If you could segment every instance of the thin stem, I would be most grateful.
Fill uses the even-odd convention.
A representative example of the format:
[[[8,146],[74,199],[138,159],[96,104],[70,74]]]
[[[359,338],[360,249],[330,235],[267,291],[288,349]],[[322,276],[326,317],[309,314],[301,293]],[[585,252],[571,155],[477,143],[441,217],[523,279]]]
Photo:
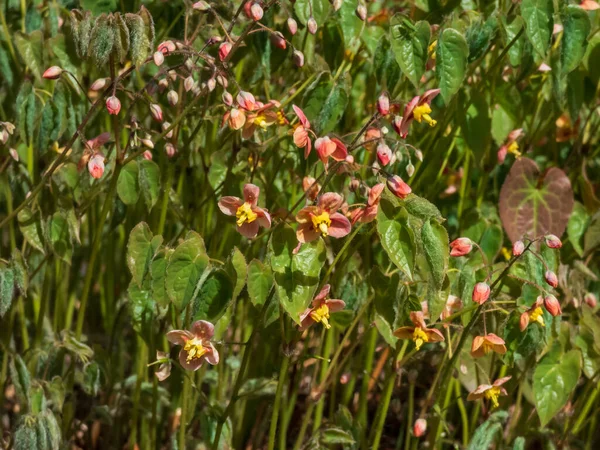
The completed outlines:
[[[275,441],[280,409],[281,409],[282,395],[287,379],[290,360],[289,355],[285,354],[280,368],[279,377],[272,415],[269,432],[268,450],[273,450],[275,447]],[[284,420],[282,420],[280,430],[280,441],[285,442],[285,436],[284,429],[285,425]]]

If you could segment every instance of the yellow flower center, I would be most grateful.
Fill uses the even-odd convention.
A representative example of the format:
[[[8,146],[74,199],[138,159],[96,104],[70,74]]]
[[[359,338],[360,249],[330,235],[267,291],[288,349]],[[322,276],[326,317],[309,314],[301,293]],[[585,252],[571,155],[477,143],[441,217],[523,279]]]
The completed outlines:
[[[256,220],[258,216],[252,209],[249,203],[246,202],[240,206],[236,211],[237,225],[242,226],[245,222],[250,223]]]
[[[533,312],[530,313],[530,319],[533,323],[537,321],[540,325],[544,327],[545,325],[543,315],[543,311],[541,307],[536,307]]]
[[[493,386],[493,387],[486,391],[484,395],[488,399],[492,401],[494,407],[499,407],[498,398],[499,397],[501,392],[501,388],[497,386]]]
[[[328,306],[324,303],[319,307],[315,309],[310,313],[310,317],[316,322],[321,322],[328,329],[331,327],[328,321],[329,317],[330,317],[329,310]]]
[[[488,341],[486,340],[485,339],[482,346],[484,353],[486,355],[492,351],[493,351],[494,347],[494,345]]]
[[[255,124],[265,130],[268,125],[267,121],[266,120],[266,116],[262,114],[258,115],[257,115],[253,121],[254,123]]]
[[[283,125],[286,123],[285,118],[285,117],[282,111],[277,111],[277,121],[279,125]]]
[[[430,117],[429,113],[432,113],[431,107],[426,103],[421,105],[414,108],[413,113],[414,118],[420,123],[424,120],[433,128],[438,122]]]
[[[517,158],[521,156],[522,154],[519,150],[519,146],[517,142],[515,141],[514,141],[508,146],[507,151],[510,153],[514,154]]]
[[[320,215],[313,215],[312,220],[313,226],[315,231],[320,232],[324,236],[328,236],[328,229],[331,225],[330,215],[324,210]]]
[[[209,351],[204,347],[202,339],[195,337],[193,339],[189,339],[185,344],[184,349],[187,353],[186,361],[189,363],[194,359],[198,359]]]
[[[428,47],[428,52],[430,56],[432,59],[436,59],[436,52],[437,44],[437,40],[434,40]]]
[[[512,255],[511,251],[506,247],[503,247],[502,250],[502,254],[507,261],[511,259]]]
[[[422,345],[427,342],[429,341],[429,339],[427,335],[423,330],[422,328],[418,327],[417,326],[414,330],[412,339],[415,343],[416,347],[416,350],[419,351]]]

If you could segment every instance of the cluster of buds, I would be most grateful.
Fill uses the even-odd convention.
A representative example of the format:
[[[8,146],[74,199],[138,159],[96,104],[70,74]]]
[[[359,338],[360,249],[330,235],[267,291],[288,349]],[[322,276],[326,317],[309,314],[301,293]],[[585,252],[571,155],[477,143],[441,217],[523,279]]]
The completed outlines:
[[[553,295],[549,294],[546,297],[538,296],[535,303],[526,311],[521,314],[520,319],[520,328],[523,332],[531,322],[537,322],[540,326],[544,327],[545,325],[542,306],[554,317],[562,314],[561,306],[557,298]]]

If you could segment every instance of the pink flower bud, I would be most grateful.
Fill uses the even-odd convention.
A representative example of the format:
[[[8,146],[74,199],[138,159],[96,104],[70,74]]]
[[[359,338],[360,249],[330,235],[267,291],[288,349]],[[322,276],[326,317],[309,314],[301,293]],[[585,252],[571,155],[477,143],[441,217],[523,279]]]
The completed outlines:
[[[233,104],[233,98],[231,94],[227,91],[224,91],[222,95],[222,100],[225,105],[230,106]]]
[[[558,315],[562,314],[562,312],[560,304],[558,300],[555,296],[550,294],[544,298],[544,305],[547,311],[554,317],[558,316]]]
[[[207,87],[210,93],[211,92],[216,88],[216,79],[214,78],[210,78],[207,82]]]
[[[143,154],[144,159],[148,160],[152,160],[153,158],[152,152],[150,150],[146,150]]]
[[[150,107],[150,111],[152,116],[155,121],[162,122],[163,120],[163,113],[161,107],[157,104],[151,104]]]
[[[282,33],[278,32],[275,32],[275,33],[271,35],[271,42],[278,48],[285,50],[287,46],[287,44],[284,37]]]
[[[257,3],[253,3],[250,9],[251,18],[255,21],[258,21],[262,19],[264,12],[262,7]]]
[[[63,71],[60,67],[56,66],[53,66],[49,68],[43,73],[43,78],[51,80],[55,80],[59,78],[61,75]]]
[[[238,104],[243,108],[249,111],[253,111],[256,107],[256,101],[254,96],[249,92],[244,91],[240,91],[236,98]]]
[[[392,152],[388,145],[384,142],[380,142],[377,147],[377,157],[381,164],[384,167],[388,165],[390,161],[392,156]]]
[[[162,125],[162,130],[164,131],[168,130],[171,126],[171,125],[169,122],[165,121]],[[172,129],[164,136],[168,139],[171,139],[173,136],[173,131]]]
[[[143,138],[139,140],[142,144],[150,149],[152,149],[154,148],[154,144],[149,135],[147,135]]]
[[[455,257],[464,256],[468,254],[472,251],[473,245],[472,241],[468,238],[458,238],[450,243],[451,251],[449,255]]]
[[[2,144],[6,144],[6,141],[7,143],[9,137],[9,133],[5,130],[3,128],[0,132],[0,142],[2,142]]]
[[[365,21],[367,16],[367,9],[364,5],[360,4],[359,4],[356,9],[355,12],[356,16],[362,21]]]
[[[228,86],[228,81],[226,77],[222,75],[218,74],[216,78],[218,84],[222,86],[222,87],[226,89]]]
[[[350,183],[349,186],[349,190],[352,192],[357,192],[360,186],[360,182],[358,179],[354,178],[353,178]]]
[[[184,81],[184,88],[186,92],[188,92],[193,88],[194,84],[194,80],[192,76],[188,76]]]
[[[395,132],[400,135],[401,133],[401,127],[403,119],[403,117],[401,116],[395,115],[392,124],[392,126]]]
[[[175,156],[177,152],[175,147],[173,144],[169,143],[168,142],[165,146],[165,151],[168,157],[171,158]]]
[[[291,17],[287,19],[287,24],[289,32],[293,35],[295,35],[297,31],[298,27],[297,22]]]
[[[351,373],[349,372],[344,372],[340,377],[340,384],[344,385],[346,384],[350,381],[351,377]]]
[[[412,191],[410,187],[399,176],[395,175],[387,179],[387,186],[394,195],[402,199],[406,198]]]
[[[594,308],[597,306],[597,299],[595,295],[593,293],[589,292],[587,293],[586,293],[584,297],[584,301],[589,307]]]
[[[474,287],[472,295],[472,300],[476,303],[481,304],[485,303],[488,299],[490,295],[490,287],[487,283],[479,282]]]
[[[13,160],[17,162],[20,160],[19,155],[16,149],[12,148],[9,148],[9,153]]]
[[[177,48],[175,44],[170,40],[168,40],[163,42],[158,45],[157,50],[165,55],[169,54],[171,52],[175,51]]]
[[[560,239],[556,236],[552,234],[549,234],[545,236],[545,242],[546,244],[549,248],[558,249],[562,247],[562,243]]]
[[[120,111],[121,107],[121,103],[119,99],[115,96],[111,96],[107,98],[106,103],[106,107],[110,115],[118,115]]]
[[[92,91],[98,91],[103,89],[107,84],[110,80],[109,78],[100,78],[93,82],[89,89]]]
[[[167,99],[170,105],[173,106],[177,105],[179,98],[178,94],[176,91],[172,90],[170,90],[167,95]]]
[[[548,284],[554,288],[558,287],[558,280],[556,274],[550,270],[547,270],[545,274],[545,279]]]
[[[524,252],[525,248],[523,241],[519,240],[513,244],[512,251],[513,256],[519,256]]]
[[[218,51],[220,61],[224,61],[227,57],[231,50],[233,46],[230,42],[226,41],[221,44]]]
[[[97,179],[101,178],[104,172],[105,167],[104,162],[104,156],[98,153],[91,158],[88,162],[88,170],[90,174],[93,178]]]
[[[210,5],[205,1],[197,1],[199,2],[195,2],[192,6],[193,9],[203,12],[207,11],[210,9]]]
[[[415,149],[415,157],[421,162],[423,162],[423,154],[421,150],[417,149]]]
[[[308,21],[307,22],[308,31],[312,34],[316,34],[318,27],[317,23],[313,17],[310,17]]]
[[[593,0],[583,0],[580,4],[579,6],[583,9],[589,11],[594,11],[600,9],[600,4],[597,2]]]
[[[302,52],[298,50],[294,50],[293,55],[293,60],[294,64],[298,67],[303,67],[304,63],[304,56]]]
[[[389,114],[390,108],[389,98],[387,94],[386,93],[382,93],[379,97],[378,99],[377,106],[378,111],[381,115],[385,116]]]
[[[412,177],[415,171],[415,167],[414,166],[410,161],[406,167],[407,176]]]
[[[164,62],[164,55],[162,52],[158,51],[153,54],[153,59],[156,66],[161,66]]]
[[[415,437],[421,437],[425,434],[427,427],[427,422],[424,418],[420,418],[415,421],[413,428],[413,433]]]

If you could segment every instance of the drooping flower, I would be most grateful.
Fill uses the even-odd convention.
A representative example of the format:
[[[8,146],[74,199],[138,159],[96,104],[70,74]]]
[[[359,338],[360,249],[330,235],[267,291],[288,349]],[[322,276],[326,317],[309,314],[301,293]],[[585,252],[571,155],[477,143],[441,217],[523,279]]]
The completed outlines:
[[[330,157],[336,161],[344,161],[348,155],[346,146],[338,139],[326,136],[316,139],[315,144],[315,148],[318,155],[323,164],[327,169],[329,157]]]
[[[273,110],[277,105],[273,100],[265,105],[260,104],[258,109],[250,113],[247,113],[244,125],[243,124],[242,136],[245,140],[251,138],[255,131],[258,129],[264,130],[278,121],[278,117],[276,111]]]
[[[309,134],[310,128],[311,126],[309,121],[303,111],[296,105],[292,105],[292,107],[299,120],[299,122],[296,126],[293,132],[293,140],[295,145],[300,148],[305,148],[304,158],[307,158],[311,151],[312,147],[312,143]]]
[[[512,251],[512,255],[516,257],[517,256],[519,256],[524,252],[525,248],[523,241],[519,240],[513,244]]]
[[[509,375],[508,377],[504,377],[497,380],[491,385],[483,384],[479,386],[473,391],[468,395],[467,400],[471,401],[479,399],[484,398],[491,400],[494,407],[499,407],[498,397],[501,395],[506,396],[507,394],[506,390],[501,386],[512,378]]]
[[[249,92],[244,91],[240,91],[237,96],[236,100],[240,107],[248,111],[254,111],[257,107],[257,103],[254,96]]]
[[[214,325],[207,321],[199,320],[193,323],[191,331],[185,330],[173,330],[167,333],[166,337],[172,343],[183,347],[179,354],[179,361],[184,369],[196,371],[202,366],[205,361],[212,365],[218,364],[219,360],[219,354],[211,341],[214,334]]]
[[[439,319],[442,320],[446,320],[453,314],[460,310],[463,306],[462,300],[458,297],[453,295],[448,295],[444,308],[441,313]],[[425,319],[430,319],[429,313],[428,302],[423,300],[421,303],[421,308]],[[448,324],[444,324],[443,327],[448,327]]]
[[[170,53],[175,51],[177,47],[176,46],[174,42],[170,40],[169,40],[161,42],[158,46],[156,50],[166,55]]]
[[[97,153],[89,159],[87,166],[88,166],[88,170],[90,174],[93,178],[97,179],[101,178],[104,172],[105,166],[104,162],[105,158],[101,153]]]
[[[352,225],[358,221],[362,223],[370,223],[376,218],[380,201],[385,185],[384,183],[380,183],[369,189],[369,192],[366,206],[358,208],[352,211],[351,218]]]
[[[392,151],[388,145],[383,141],[377,145],[377,157],[381,165],[385,167],[389,164],[392,158]]]
[[[471,348],[471,356],[475,358],[479,358],[484,356],[491,352],[494,352],[500,354],[505,354],[507,350],[505,345],[505,341],[501,338],[493,333],[489,333],[484,336],[476,336],[473,340]]]
[[[560,249],[562,247],[562,243],[561,241],[556,235],[552,234],[549,234],[545,236],[545,241],[546,245],[550,248],[556,249]]]
[[[312,301],[312,306],[306,309],[300,316],[301,325],[299,330],[304,331],[312,325],[316,323],[322,323],[326,329],[332,328],[329,323],[330,313],[332,313],[343,310],[345,306],[345,301],[338,299],[329,299],[330,285],[326,284]]]
[[[520,330],[523,331],[526,329],[530,322],[536,322],[543,327],[545,327],[545,324],[543,316],[543,311],[542,307],[544,300],[542,296],[538,296],[535,303],[526,311],[521,314],[520,319]]]
[[[490,295],[490,287],[487,283],[483,282],[478,282],[480,283],[475,284],[472,295],[472,300],[476,303],[480,305],[486,302]]]
[[[427,90],[422,96],[415,96],[406,106],[402,117],[398,124],[394,124],[394,127],[402,139],[407,137],[411,122],[412,124],[413,119],[420,123],[424,121],[433,127],[438,123],[428,115],[432,112],[430,104],[433,99],[439,94],[440,89]]]
[[[171,361],[168,353],[157,350],[156,355],[157,360],[154,364],[159,364],[159,368],[155,371],[155,375],[159,381],[163,381],[169,377],[171,373]]]
[[[403,199],[407,197],[412,191],[409,185],[403,181],[401,177],[397,175],[387,178],[387,186],[390,191],[398,198]]]
[[[443,334],[438,330],[434,328],[427,328],[424,319],[423,312],[419,311],[414,311],[410,313],[410,319],[415,326],[409,326],[401,327],[394,331],[393,335],[400,339],[409,339],[415,341],[416,349],[418,351],[424,343],[435,342],[440,342],[445,340]]]
[[[121,104],[119,99],[115,96],[111,96],[107,98],[106,103],[106,107],[110,115],[118,115],[120,111],[121,107]]]
[[[519,150],[519,146],[517,140],[524,134],[522,127],[511,131],[508,135],[505,142],[500,148],[497,153],[498,164],[502,164],[503,163],[508,153],[514,154],[516,158],[520,158],[522,154]]]
[[[351,225],[348,219],[342,214],[337,212],[344,202],[343,197],[336,193],[330,192],[324,194],[320,197],[316,206],[308,206],[300,210],[297,215],[296,219],[299,225],[296,233],[298,241],[301,243],[311,242],[317,239],[321,236],[330,236],[336,238],[340,238],[346,236],[351,230]]]
[[[239,197],[229,196],[223,197],[219,200],[218,205],[220,209],[224,214],[236,217],[237,231],[244,236],[248,238],[254,238],[258,234],[259,226],[269,229],[271,225],[271,218],[267,210],[257,206],[260,189],[253,184],[245,184],[243,191],[244,198],[243,202]]]
[[[455,257],[464,256],[468,254],[472,251],[473,245],[472,241],[468,238],[458,238],[449,244],[451,249],[450,256]]]

